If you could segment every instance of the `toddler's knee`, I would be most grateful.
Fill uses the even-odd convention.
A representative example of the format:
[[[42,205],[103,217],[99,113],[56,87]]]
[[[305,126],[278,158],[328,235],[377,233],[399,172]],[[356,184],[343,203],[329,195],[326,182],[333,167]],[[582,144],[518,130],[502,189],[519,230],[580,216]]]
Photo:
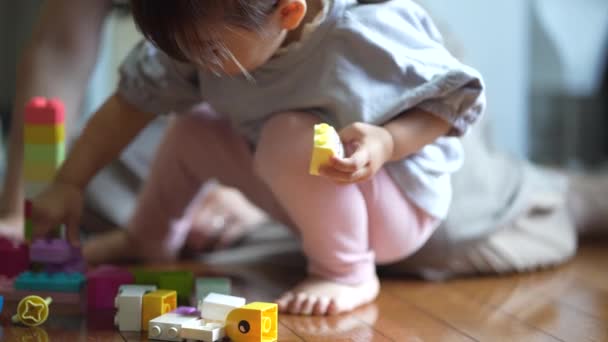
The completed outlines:
[[[260,139],[254,157],[254,167],[259,176],[266,181],[277,176],[277,173],[293,172],[301,169],[306,173],[312,149],[313,125],[318,123],[319,119],[311,114],[298,112],[291,112],[276,115],[267,121],[261,132]]]

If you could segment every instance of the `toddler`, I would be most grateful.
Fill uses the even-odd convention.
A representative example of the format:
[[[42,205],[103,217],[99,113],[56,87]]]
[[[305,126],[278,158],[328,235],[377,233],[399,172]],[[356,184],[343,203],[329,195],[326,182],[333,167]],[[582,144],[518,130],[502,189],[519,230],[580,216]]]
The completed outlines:
[[[484,104],[483,83],[478,72],[454,59],[443,46],[440,35],[427,13],[413,1],[299,0],[130,0],[135,21],[147,39],[134,49],[121,67],[121,84],[88,124],[53,183],[34,203],[34,223],[40,236],[61,222],[67,223],[69,235],[75,242],[83,190],[97,171],[112,160],[154,117],[152,113],[182,112],[201,103],[208,104],[207,114],[177,116],[163,141],[130,225],[122,238],[105,241],[104,249],[151,259],[172,259],[186,241],[192,221],[186,213],[201,184],[213,178],[240,189],[248,198],[278,220],[296,229],[308,261],[308,278],[277,300],[281,312],[322,315],[346,312],[375,299],[380,288],[374,265],[394,263],[408,257],[421,247],[447,213],[451,197],[450,175],[461,166],[463,154],[459,138],[482,113]],[[344,158],[334,157],[315,177],[308,174],[314,125],[324,121],[336,127],[347,151]]]

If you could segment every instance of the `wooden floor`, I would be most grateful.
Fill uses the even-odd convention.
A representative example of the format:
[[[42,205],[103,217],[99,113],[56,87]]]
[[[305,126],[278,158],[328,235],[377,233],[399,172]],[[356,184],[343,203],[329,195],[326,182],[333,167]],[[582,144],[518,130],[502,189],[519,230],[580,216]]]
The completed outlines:
[[[555,270],[520,276],[468,279],[439,284],[425,283],[412,280],[383,280],[381,294],[376,302],[345,316],[323,318],[280,316],[279,341],[575,341],[608,341],[608,249],[606,243],[583,246],[579,254],[572,262]],[[0,341],[146,341],[140,334],[121,334],[112,327],[113,312],[100,312],[81,314],[79,307],[52,306],[52,318],[40,328],[15,327],[9,323],[9,317],[14,311],[15,303],[8,303],[0,317]],[[232,267],[221,272],[201,265],[181,264],[174,267],[191,269],[200,274],[225,274],[233,278],[234,293],[252,300],[269,301],[296,281],[301,273],[300,269],[274,267],[261,267],[257,269]]]

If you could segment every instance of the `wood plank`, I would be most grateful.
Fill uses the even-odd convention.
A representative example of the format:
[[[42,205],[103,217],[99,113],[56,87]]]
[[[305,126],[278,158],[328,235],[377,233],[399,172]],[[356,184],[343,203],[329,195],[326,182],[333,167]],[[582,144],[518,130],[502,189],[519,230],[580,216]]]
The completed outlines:
[[[385,283],[384,290],[407,302],[412,304],[436,318],[478,340],[485,341],[557,341],[558,339],[515,319],[511,316],[487,305],[482,305],[456,291],[451,289],[449,284],[405,284],[397,282]]]
[[[474,280],[456,281],[451,284],[452,288],[463,293],[472,300],[483,305],[487,305],[514,317],[518,320],[558,338],[569,341],[600,341],[608,339],[608,331],[603,320],[576,309],[576,308],[560,301],[562,294],[570,289],[576,278],[570,275],[567,270],[548,272],[543,278],[536,275],[526,276],[481,278]],[[571,328],[576,325],[578,329]]]
[[[372,341],[376,342],[389,341],[395,341],[383,335],[368,324],[354,315],[325,316],[325,317],[302,316],[282,315],[280,322],[283,324],[304,340],[317,342],[350,341]]]
[[[363,308],[356,310],[353,315],[365,322],[387,337],[397,341],[474,341],[474,339],[446,324],[442,321],[437,319],[409,303],[397,299],[391,294],[381,290],[381,294],[375,302]]]

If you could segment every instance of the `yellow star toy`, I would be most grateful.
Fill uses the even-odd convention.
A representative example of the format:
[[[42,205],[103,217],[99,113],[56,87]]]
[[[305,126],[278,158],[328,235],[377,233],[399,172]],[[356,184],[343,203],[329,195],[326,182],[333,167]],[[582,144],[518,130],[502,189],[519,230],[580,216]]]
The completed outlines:
[[[20,323],[30,327],[34,327],[43,324],[47,320],[49,313],[49,306],[53,300],[49,297],[45,299],[38,296],[29,296],[24,298],[18,303],[17,314],[12,317],[12,321],[15,323]]]

